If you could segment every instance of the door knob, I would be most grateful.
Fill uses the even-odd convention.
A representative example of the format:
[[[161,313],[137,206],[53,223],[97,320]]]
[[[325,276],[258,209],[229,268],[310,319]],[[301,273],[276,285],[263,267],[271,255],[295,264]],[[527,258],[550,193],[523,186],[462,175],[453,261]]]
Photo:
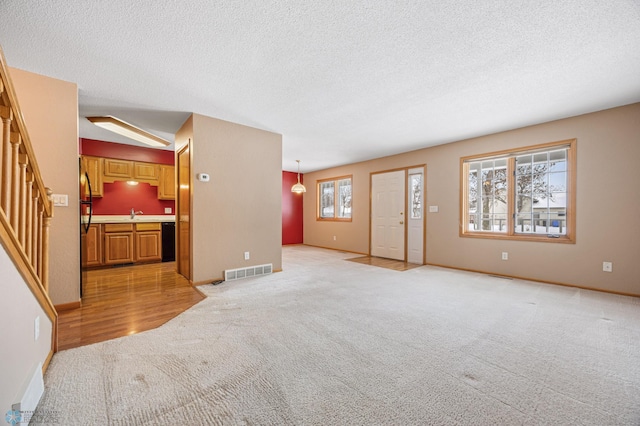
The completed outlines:
[[[403,221],[398,222],[402,225],[403,223],[404,225],[404,221]]]

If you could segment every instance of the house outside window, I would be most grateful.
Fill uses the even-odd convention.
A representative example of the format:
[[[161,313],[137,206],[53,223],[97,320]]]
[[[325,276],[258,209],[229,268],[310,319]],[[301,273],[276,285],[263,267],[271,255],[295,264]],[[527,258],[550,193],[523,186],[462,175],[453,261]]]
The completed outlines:
[[[486,238],[504,238],[575,243],[575,177],[576,139],[511,150],[461,158],[461,200],[462,236]]]
[[[323,180],[317,182],[317,220],[340,221],[351,221],[352,213],[352,176],[344,176],[342,177],[334,178]]]

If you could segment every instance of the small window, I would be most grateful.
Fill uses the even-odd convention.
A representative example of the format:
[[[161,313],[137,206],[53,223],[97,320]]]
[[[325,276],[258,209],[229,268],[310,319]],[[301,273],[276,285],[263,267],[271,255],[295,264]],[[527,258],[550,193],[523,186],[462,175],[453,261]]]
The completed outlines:
[[[317,192],[318,196],[317,203],[318,209],[317,220],[351,221],[352,209],[352,176],[346,176],[344,177],[335,178],[319,181],[317,183]]]
[[[475,237],[524,239],[529,240],[575,242],[575,176],[576,140],[570,140],[530,147],[512,151],[487,154],[482,156],[467,157],[461,158],[462,168],[461,212],[462,224],[461,235]]]
[[[409,175],[410,187],[410,196],[411,208],[410,215],[411,219],[422,219],[422,173],[417,173]]]

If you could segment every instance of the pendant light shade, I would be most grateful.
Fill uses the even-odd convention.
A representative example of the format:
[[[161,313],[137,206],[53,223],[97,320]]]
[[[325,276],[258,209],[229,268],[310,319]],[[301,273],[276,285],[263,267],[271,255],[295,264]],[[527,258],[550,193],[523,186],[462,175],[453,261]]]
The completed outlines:
[[[300,183],[300,160],[296,160],[298,164],[298,166],[297,183],[292,186],[291,191],[295,193],[302,193],[306,192],[306,190],[305,186]]]

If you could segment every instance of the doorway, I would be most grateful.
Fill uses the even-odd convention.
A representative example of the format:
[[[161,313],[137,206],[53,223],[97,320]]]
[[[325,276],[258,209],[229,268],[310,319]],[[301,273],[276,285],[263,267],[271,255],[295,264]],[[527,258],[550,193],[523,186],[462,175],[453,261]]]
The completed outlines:
[[[382,172],[371,173],[370,209],[371,213],[370,232],[370,255],[390,259],[419,264],[425,264],[425,236],[426,222],[424,212],[424,186],[425,165]]]
[[[176,228],[177,238],[177,253],[176,257],[177,263],[177,272],[186,278],[191,282],[191,258],[190,254],[191,242],[190,215],[191,185],[190,147],[191,139],[188,143],[178,151],[176,165],[178,177],[177,210],[177,218],[178,224]]]

